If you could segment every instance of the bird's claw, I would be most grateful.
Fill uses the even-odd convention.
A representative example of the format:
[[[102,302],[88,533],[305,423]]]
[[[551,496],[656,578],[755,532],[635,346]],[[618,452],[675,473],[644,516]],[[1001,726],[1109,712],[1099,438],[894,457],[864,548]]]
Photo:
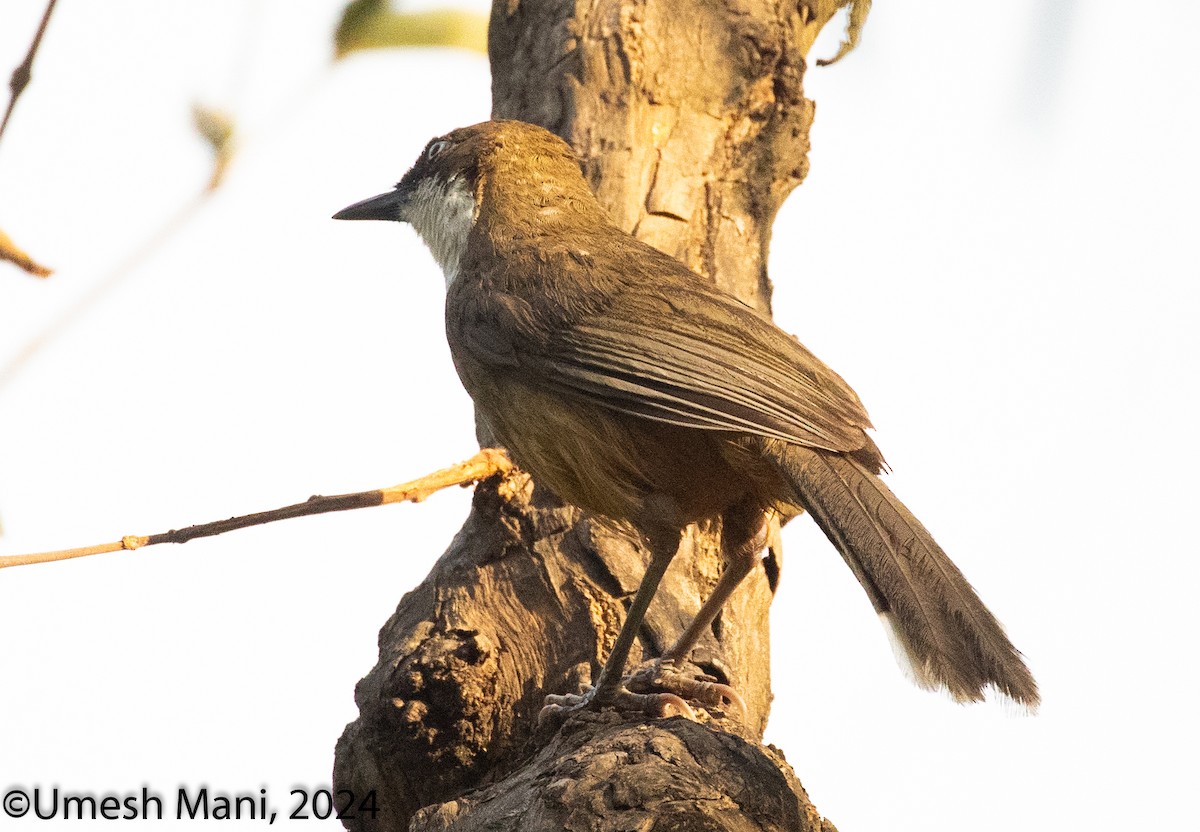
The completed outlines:
[[[626,682],[631,691],[645,694],[653,691],[673,693],[682,699],[696,701],[707,710],[719,710],[729,713],[732,707],[743,722],[746,718],[747,708],[744,698],[731,686],[718,682],[716,678],[705,674],[692,675],[681,672],[672,660],[658,660],[636,671]]]
[[[654,718],[665,718],[673,716],[681,716],[696,722],[696,714],[686,701],[677,694],[669,692],[633,692],[621,686],[609,696],[599,696],[594,686],[581,694],[547,695],[538,717],[539,726],[562,723],[572,713],[588,708],[596,710],[606,707],[613,707],[620,710],[640,712]]]
[[[538,717],[539,727],[560,726],[570,714],[586,709],[597,710],[607,707],[643,713],[653,718],[680,716],[698,722],[694,709],[687,703],[689,699],[709,711],[736,712],[737,717],[744,721],[747,711],[744,699],[732,686],[718,682],[715,677],[701,673],[683,673],[672,660],[654,660],[626,678],[621,686],[601,694],[594,686],[579,694],[547,695]]]

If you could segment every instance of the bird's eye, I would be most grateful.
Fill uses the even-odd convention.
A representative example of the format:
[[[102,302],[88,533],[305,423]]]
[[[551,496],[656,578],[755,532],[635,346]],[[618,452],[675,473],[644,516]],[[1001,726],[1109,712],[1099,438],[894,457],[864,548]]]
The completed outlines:
[[[446,140],[439,140],[432,143],[429,147],[426,154],[428,160],[433,160],[449,146],[450,142]]]

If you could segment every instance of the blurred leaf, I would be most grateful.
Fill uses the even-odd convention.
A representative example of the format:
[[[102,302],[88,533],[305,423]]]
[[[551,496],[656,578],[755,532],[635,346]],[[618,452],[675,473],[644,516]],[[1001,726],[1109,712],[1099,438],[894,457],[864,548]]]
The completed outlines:
[[[0,230],[0,260],[10,261],[27,272],[35,276],[44,278],[52,274],[52,270],[36,262],[25,252],[16,245],[7,234]]]
[[[335,53],[339,58],[357,48],[355,44],[365,39],[365,33],[369,31],[378,18],[385,17],[391,13],[389,0],[352,0],[345,8],[334,34]]]
[[[193,104],[193,119],[196,130],[210,147],[214,155],[214,168],[207,188],[212,190],[218,187],[234,154],[234,122],[227,113],[200,104]]]
[[[394,11],[388,0],[354,0],[346,6],[334,36],[335,56],[339,59],[357,51],[368,49],[426,46],[450,46],[468,49],[486,54],[488,21],[485,15],[464,10],[442,9],[419,12]]]

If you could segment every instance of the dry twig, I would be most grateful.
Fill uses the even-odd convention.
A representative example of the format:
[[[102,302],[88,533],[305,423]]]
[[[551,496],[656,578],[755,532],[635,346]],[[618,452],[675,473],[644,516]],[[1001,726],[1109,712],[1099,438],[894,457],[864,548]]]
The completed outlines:
[[[34,59],[39,48],[57,0],[49,0],[41,21],[32,41],[26,57],[14,70],[10,80],[11,97],[3,118],[0,122],[0,139],[2,139],[18,99],[28,85],[32,76],[32,68]]]
[[[117,265],[114,270],[99,280],[65,309],[36,336],[25,344],[18,353],[0,367],[0,391],[4,390],[10,382],[14,380],[25,365],[43,348],[68,329],[102,297],[128,277],[139,266],[157,252],[198,213],[208,199],[214,192],[206,187],[190,201],[176,214],[170,218],[132,254]]]
[[[57,561],[166,543],[184,543],[195,538],[218,535],[226,532],[290,518],[369,507],[398,502],[419,502],[436,492],[453,485],[468,485],[498,474],[507,474],[514,469],[503,450],[484,449],[470,459],[412,481],[388,488],[333,496],[313,496],[303,503],[147,536],[128,535],[115,542],[65,550],[0,557],[0,568]]]
[[[36,261],[22,249],[18,247],[4,231],[0,229],[0,260],[11,262],[35,277],[44,278],[52,274],[52,270]]]

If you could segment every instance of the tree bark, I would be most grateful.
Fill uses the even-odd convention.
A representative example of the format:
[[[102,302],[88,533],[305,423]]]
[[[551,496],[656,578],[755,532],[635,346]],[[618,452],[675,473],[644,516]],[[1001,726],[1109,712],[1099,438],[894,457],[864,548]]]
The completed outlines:
[[[768,611],[779,570],[779,549],[773,545],[692,655],[699,668],[740,690],[748,705],[744,721],[716,713],[706,725],[607,713],[575,716],[556,734],[535,729],[545,694],[574,692],[596,677],[649,557],[638,541],[561,503],[520,474],[478,486],[471,515],[427,579],[404,597],[380,634],[380,661],[355,689],[360,714],[337,743],[334,785],[360,796],[374,790],[380,812],[343,821],[349,829],[692,830],[833,829],[818,815],[779,752],[759,745],[770,707]],[[786,195],[804,179],[813,104],[802,95],[805,56],[818,31],[847,0],[574,0],[495,0],[489,32],[494,118],[521,118],[557,132],[577,150],[590,183],[615,222],[761,310],[769,310],[771,289],[766,269],[771,224]],[[720,574],[719,528],[691,528],[653,603],[640,639],[643,658],[659,655],[680,633]]]

